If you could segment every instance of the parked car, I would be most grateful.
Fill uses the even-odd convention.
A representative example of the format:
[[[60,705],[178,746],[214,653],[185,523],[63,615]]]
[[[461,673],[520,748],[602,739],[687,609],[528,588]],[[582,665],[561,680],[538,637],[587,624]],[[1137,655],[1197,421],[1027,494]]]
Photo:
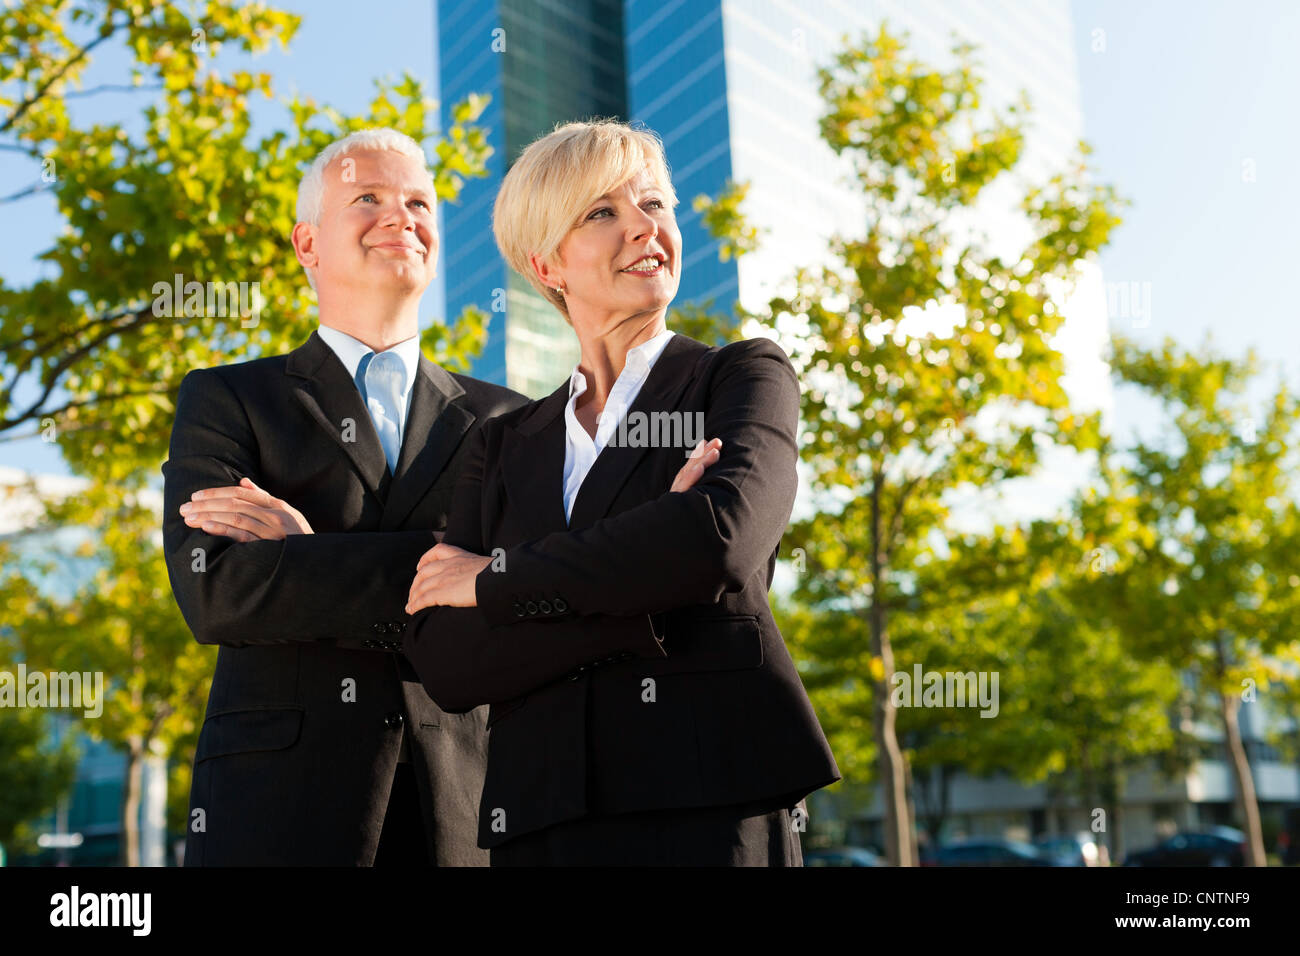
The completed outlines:
[[[1300,864],[1300,807],[1285,809],[1283,817],[1283,827],[1278,836],[1278,852],[1283,865],[1293,865]]]
[[[997,838],[970,838],[940,845],[922,856],[921,865],[946,866],[968,866],[1001,867],[1024,866],[1036,867],[1055,865],[1051,859],[1039,853],[1034,846],[1022,842]]]
[[[1124,866],[1244,866],[1245,836],[1240,830],[1224,826],[1217,826],[1202,830],[1177,833],[1154,847],[1128,854],[1124,862]]]
[[[1063,835],[1043,837],[1035,841],[1034,846],[1040,854],[1052,860],[1056,866],[1105,866],[1109,864],[1108,852],[1105,846],[1097,841],[1091,833],[1081,832],[1073,835]]]
[[[837,847],[808,851],[803,854],[803,863],[805,867],[813,866],[836,867],[872,867],[888,865],[886,861],[870,850],[859,847]]]

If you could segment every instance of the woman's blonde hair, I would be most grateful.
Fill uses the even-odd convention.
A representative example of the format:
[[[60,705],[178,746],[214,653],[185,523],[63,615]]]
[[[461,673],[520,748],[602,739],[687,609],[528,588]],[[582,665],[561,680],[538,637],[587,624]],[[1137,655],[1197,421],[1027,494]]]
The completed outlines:
[[[530,253],[548,263],[583,211],[601,196],[608,194],[645,170],[666,194],[670,207],[678,205],[659,136],[647,128],[636,128],[617,120],[599,119],[558,125],[554,131],[534,141],[521,154],[503,180],[494,205],[493,228],[498,247],[506,261],[571,322],[563,295],[541,283],[529,261]]]

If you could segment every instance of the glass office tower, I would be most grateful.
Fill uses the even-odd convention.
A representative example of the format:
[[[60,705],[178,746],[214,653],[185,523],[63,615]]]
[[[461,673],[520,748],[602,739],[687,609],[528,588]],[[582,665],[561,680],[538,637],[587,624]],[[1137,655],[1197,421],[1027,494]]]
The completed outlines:
[[[493,149],[487,178],[467,180],[457,203],[442,205],[443,280],[448,320],[453,320],[467,304],[491,314],[488,344],[471,371],[477,377],[506,385],[532,397],[545,396],[566,380],[578,358],[577,339],[560,314],[503,263],[491,231],[491,207],[503,176],[523,148],[561,122],[597,116],[627,118],[621,0],[439,0],[438,41],[441,109],[444,127],[450,124],[449,110],[471,91],[491,95],[491,104],[480,119]]]
[[[444,110],[469,91],[489,92],[494,100],[483,120],[495,149],[489,178],[468,182],[459,205],[443,208],[447,315],[453,318],[466,303],[496,308],[491,340],[474,373],[533,395],[546,394],[563,381],[577,357],[572,335],[556,312],[502,265],[490,233],[491,202],[508,163],[526,143],[559,121],[594,115],[625,116],[645,124],[662,136],[680,203],[677,212],[683,239],[683,274],[676,304],[706,304],[728,316],[737,302],[752,310],[765,303],[797,267],[824,263],[832,234],[860,235],[867,211],[859,191],[848,183],[850,169],[820,140],[816,67],[829,61],[847,36],[856,39],[886,23],[895,32],[908,32],[910,53],[937,66],[951,65],[955,35],[978,46],[985,104],[1007,106],[1025,90],[1034,108],[1020,173],[1038,181],[1067,164],[1083,129],[1069,0],[595,0],[564,4],[542,0],[442,0],[439,7],[440,73]],[[1083,403],[1109,404],[1109,384],[1100,356],[1107,337],[1101,274],[1086,276],[1060,345],[1070,361],[1074,393]],[[744,210],[762,231],[759,251],[724,264],[690,204],[697,195],[717,196],[729,179],[751,183]],[[973,219],[996,245],[1024,242],[1025,223],[1006,201],[1014,183],[996,183]],[[493,49],[494,30],[501,30],[504,50]]]
[[[686,256],[679,302],[713,299],[727,312],[736,299],[751,309],[765,303],[795,267],[821,264],[832,234],[860,235],[867,210],[857,189],[846,182],[850,171],[819,138],[818,121],[824,109],[817,87],[816,68],[830,61],[847,35],[855,40],[887,23],[894,33],[909,33],[909,53],[938,66],[950,65],[955,33],[979,47],[986,103],[1008,105],[1026,90],[1034,107],[1033,126],[1027,138],[1023,170],[1035,178],[1064,167],[1083,131],[1070,11],[1064,0],[682,0],[626,0],[628,100],[632,118],[646,123],[663,137],[682,205],[678,210]],[[697,194],[717,195],[728,178],[751,183],[745,207],[751,223],[763,229],[759,251],[723,265],[689,202]],[[1016,241],[1024,238],[1014,215],[998,215],[996,190],[979,219],[995,240]]]

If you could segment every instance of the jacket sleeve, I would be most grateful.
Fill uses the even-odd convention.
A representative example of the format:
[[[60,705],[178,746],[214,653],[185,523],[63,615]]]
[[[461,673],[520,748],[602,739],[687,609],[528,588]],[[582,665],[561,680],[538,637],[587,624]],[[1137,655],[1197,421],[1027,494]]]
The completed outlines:
[[[506,551],[504,573],[482,572],[476,579],[477,601],[489,624],[519,627],[513,607],[519,601],[562,596],[571,616],[655,614],[687,605],[716,602],[726,592],[740,591],[778,548],[792,511],[797,488],[799,383],[787,355],[771,340],[753,338],[721,349],[705,415],[704,438],[722,438],[721,456],[696,485],[684,493],[667,492],[656,499],[576,531],[554,533]]]
[[[461,713],[483,704],[493,704],[519,697],[549,683],[602,664],[634,657],[659,658],[666,656],[648,615],[596,616],[579,619],[569,616],[552,620],[530,620],[513,627],[490,625],[481,608],[432,607],[418,610],[405,630],[402,648],[432,699],[446,712]],[[455,491],[445,542],[478,554],[487,554],[482,538],[482,488],[489,435],[495,426],[491,421],[475,433]],[[483,574],[500,574],[489,567]]]
[[[237,484],[245,475],[261,485],[257,442],[242,403],[216,369],[188,372],[180,386],[168,460],[165,464],[163,539],[169,578],[179,608],[198,643],[237,646],[328,641],[340,647],[396,650],[405,616],[404,606],[419,557],[437,543],[432,531],[325,533],[246,542],[211,535],[186,525],[178,509],[197,490]]]

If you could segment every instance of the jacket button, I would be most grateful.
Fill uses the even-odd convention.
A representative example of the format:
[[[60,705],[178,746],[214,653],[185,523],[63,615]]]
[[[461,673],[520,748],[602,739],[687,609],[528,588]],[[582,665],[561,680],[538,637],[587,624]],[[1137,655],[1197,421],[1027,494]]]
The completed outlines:
[[[363,647],[368,648],[374,647],[377,643],[375,641],[368,639],[364,639],[361,643]]]
[[[538,602],[538,606],[542,613],[547,614],[552,613],[552,605],[547,600],[542,600]]]
[[[401,712],[390,712],[384,719],[385,724],[390,728],[397,728],[403,725],[404,718]]]
[[[538,606],[534,601],[529,601],[525,604],[527,615],[536,615],[538,612]]]
[[[523,606],[516,601],[513,605],[514,612],[517,617],[521,617],[525,616],[525,610]]]
[[[372,629],[374,632],[382,634],[387,632],[387,624],[382,622],[377,622],[372,625]]]
[[[388,625],[388,633],[400,634],[404,631],[405,625],[397,622],[390,622]]]
[[[553,608],[556,613],[563,613],[568,610],[568,605],[562,598],[556,597],[553,602]]]

